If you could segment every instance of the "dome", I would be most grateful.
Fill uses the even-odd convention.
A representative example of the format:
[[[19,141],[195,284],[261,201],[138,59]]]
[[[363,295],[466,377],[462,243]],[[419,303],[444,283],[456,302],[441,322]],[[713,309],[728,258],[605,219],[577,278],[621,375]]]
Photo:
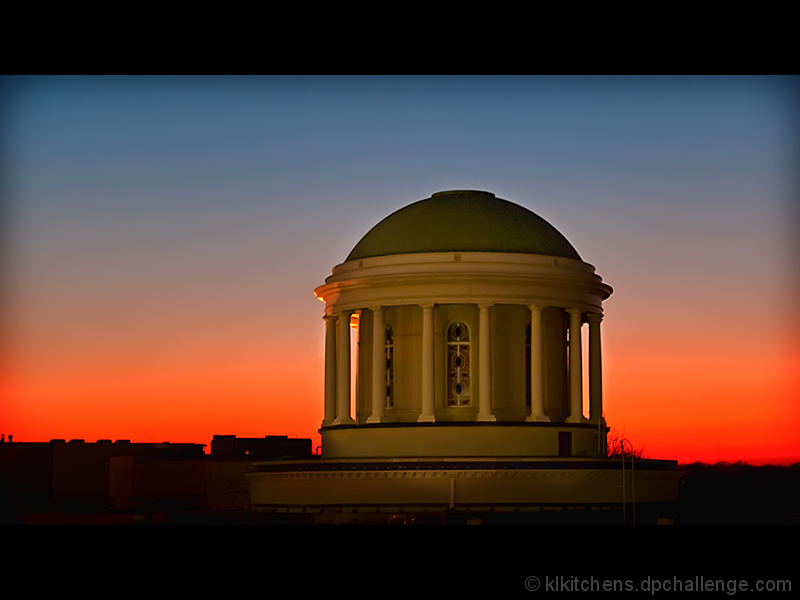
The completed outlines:
[[[581,260],[576,250],[559,231],[542,218],[525,208],[484,191],[456,190],[436,193],[432,197],[409,205],[393,213],[374,226],[353,249],[345,261],[388,255],[442,252],[496,252],[546,255]]]

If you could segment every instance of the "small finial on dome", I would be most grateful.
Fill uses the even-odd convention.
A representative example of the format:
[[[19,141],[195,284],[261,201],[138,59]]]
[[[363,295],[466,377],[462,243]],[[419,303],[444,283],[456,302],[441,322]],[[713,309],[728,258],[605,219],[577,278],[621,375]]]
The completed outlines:
[[[432,194],[431,198],[444,195],[457,194],[484,195],[491,197],[495,197],[495,194],[490,192],[477,190],[450,190],[446,191],[443,191]]]

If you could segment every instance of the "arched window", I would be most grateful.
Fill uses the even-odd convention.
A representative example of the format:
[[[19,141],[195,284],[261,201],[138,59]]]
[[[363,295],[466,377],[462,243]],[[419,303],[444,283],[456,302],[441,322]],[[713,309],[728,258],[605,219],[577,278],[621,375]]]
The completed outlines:
[[[454,322],[448,327],[447,334],[447,406],[471,406],[471,394],[470,341],[468,328],[464,323]]]
[[[385,357],[385,388],[386,390],[385,405],[388,409],[393,407],[394,394],[393,375],[393,334],[391,326],[386,325],[385,328],[385,341],[384,345]]]

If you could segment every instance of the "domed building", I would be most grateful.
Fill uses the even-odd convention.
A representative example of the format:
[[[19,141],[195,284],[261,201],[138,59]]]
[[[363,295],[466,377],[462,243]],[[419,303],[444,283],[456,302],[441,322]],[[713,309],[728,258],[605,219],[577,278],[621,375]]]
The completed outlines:
[[[677,469],[673,461],[636,460],[634,481],[637,498],[621,496],[622,462],[607,458],[607,428],[603,413],[600,327],[604,302],[613,292],[559,231],[533,212],[484,191],[443,191],[391,214],[368,232],[314,293],[325,303],[325,379],[321,461],[255,463],[250,478],[253,509],[318,515],[316,520],[384,521],[400,514],[458,515],[583,510],[612,512],[635,500],[658,511],[677,498]]]

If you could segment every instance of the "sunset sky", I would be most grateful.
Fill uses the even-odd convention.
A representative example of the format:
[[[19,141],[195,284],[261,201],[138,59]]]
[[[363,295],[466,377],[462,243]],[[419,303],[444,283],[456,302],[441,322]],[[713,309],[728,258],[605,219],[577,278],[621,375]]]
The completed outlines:
[[[603,344],[605,414],[613,432],[623,433],[649,457],[691,461],[800,459],[800,328],[797,224],[798,79],[787,78],[331,77],[201,78],[44,77],[0,79],[0,179],[2,187],[2,335],[3,381],[0,432],[19,441],[80,438],[209,443],[214,434],[309,436],[317,446],[323,410],[323,306],[312,293],[373,225],[400,207],[447,189],[482,189],[529,208],[555,226],[615,291],[605,305]]]

